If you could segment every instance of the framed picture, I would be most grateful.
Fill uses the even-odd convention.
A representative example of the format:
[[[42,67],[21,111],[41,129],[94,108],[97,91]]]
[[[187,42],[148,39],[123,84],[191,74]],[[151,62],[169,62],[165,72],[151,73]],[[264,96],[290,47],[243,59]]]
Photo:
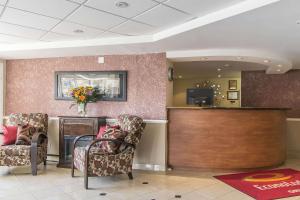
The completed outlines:
[[[239,91],[227,91],[227,100],[239,100]]]
[[[229,88],[227,89],[232,90],[237,90],[237,80],[229,80]]]
[[[70,89],[80,86],[89,86],[98,87],[100,96],[99,100],[106,101],[127,101],[127,71],[75,71],[65,72],[59,71],[55,73],[55,99],[60,100],[72,100],[72,99],[69,93]]]

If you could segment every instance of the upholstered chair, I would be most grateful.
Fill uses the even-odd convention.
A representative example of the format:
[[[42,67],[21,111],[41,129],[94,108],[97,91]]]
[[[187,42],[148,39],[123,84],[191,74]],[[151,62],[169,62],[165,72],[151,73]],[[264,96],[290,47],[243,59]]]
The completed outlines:
[[[74,140],[73,149],[71,176],[74,177],[74,169],[76,168],[84,173],[84,187],[88,190],[88,176],[111,176],[119,174],[128,174],[129,179],[133,179],[132,170],[132,166],[134,154],[135,149],[141,138],[142,133],[145,127],[145,125],[140,117],[129,115],[120,115],[117,120],[117,125],[120,125],[120,130],[126,133],[125,138],[121,140],[105,139],[95,139],[95,135],[87,135],[79,136]],[[100,146],[104,142],[112,142],[119,143],[120,147],[116,153],[109,153]],[[93,139],[87,146],[83,146],[78,145],[81,140],[89,138],[87,137],[92,137]]]
[[[32,175],[37,175],[37,165],[43,162],[46,166],[47,150],[47,146],[48,116],[47,114],[39,113],[32,113],[28,114],[22,113],[15,113],[10,115],[8,120],[3,124],[13,126],[18,126],[31,125],[37,130],[31,139],[30,145],[18,145],[14,144],[12,145],[0,146],[0,166],[31,166]]]

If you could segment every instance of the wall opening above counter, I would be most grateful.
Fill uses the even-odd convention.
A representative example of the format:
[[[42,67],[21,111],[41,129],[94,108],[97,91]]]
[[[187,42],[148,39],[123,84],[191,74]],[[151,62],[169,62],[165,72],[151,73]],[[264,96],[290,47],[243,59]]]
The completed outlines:
[[[174,62],[173,65],[174,72],[173,91],[173,106],[177,106],[181,107],[186,106],[188,107],[199,106],[234,107],[241,107],[241,72],[247,70],[265,70],[265,66],[256,64],[238,61],[186,61],[184,62]]]

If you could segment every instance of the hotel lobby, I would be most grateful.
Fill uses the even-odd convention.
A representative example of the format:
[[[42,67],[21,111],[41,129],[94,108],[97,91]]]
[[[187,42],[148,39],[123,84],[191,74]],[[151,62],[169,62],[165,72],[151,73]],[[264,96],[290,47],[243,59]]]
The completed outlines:
[[[0,0],[0,200],[159,200],[179,199],[188,200],[243,200],[300,199],[300,44],[300,1],[294,0],[86,0]]]

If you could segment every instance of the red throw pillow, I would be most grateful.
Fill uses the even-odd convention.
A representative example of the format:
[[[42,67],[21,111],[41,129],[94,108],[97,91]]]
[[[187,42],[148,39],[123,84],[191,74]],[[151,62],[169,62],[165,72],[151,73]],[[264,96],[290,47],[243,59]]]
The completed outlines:
[[[15,143],[16,142],[17,134],[18,126],[2,126],[3,132],[3,145],[10,145]]]
[[[109,126],[111,125],[106,125],[104,126],[100,126],[99,132],[98,133],[96,137],[97,139],[101,139],[106,130],[110,128],[116,129],[120,129],[120,126],[118,125]]]

